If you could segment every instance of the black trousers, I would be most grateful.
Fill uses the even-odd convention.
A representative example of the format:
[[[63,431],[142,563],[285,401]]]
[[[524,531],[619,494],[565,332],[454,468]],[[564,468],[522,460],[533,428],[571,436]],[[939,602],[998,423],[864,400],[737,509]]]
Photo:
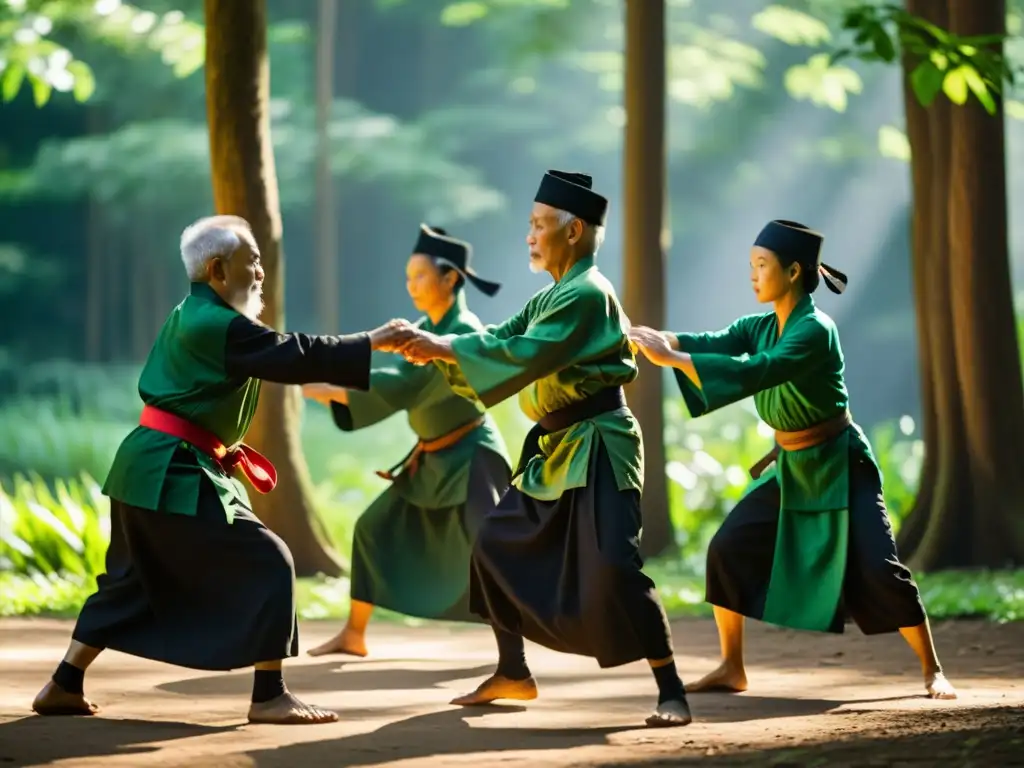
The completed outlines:
[[[553,650],[595,658],[601,667],[612,667],[643,659],[663,659],[673,654],[670,629],[653,581],[643,572],[638,542],[642,523],[639,492],[619,490],[606,449],[601,444],[592,452],[587,487],[569,490],[555,501],[539,501],[512,487],[483,521],[472,556],[471,607],[501,631],[514,633]]]
[[[882,492],[881,481],[877,468],[863,457],[851,452],[848,556],[842,598],[829,632],[843,633],[846,616],[851,617],[865,634],[879,634],[919,625],[925,621],[926,615],[917,586],[909,570],[900,562]],[[780,489],[777,481],[772,480],[758,487],[739,502],[729,514],[712,540],[707,553],[706,601],[754,619],[762,619],[773,561],[780,506]]]
[[[293,559],[286,545],[246,508],[237,508],[233,522],[229,524],[211,483],[203,480],[196,517],[137,508],[111,500],[111,539],[106,558],[106,572],[98,578],[98,589],[83,605],[72,638],[90,646],[115,650],[132,655],[194,669],[227,671],[298,655]]]

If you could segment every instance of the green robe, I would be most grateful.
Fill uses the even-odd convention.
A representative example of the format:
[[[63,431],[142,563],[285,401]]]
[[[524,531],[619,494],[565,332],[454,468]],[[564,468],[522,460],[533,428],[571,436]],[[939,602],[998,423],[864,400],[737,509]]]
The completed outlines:
[[[342,386],[365,389],[369,383],[370,342],[367,334],[325,337],[278,333],[239,314],[205,284],[193,283],[189,294],[168,316],[146,361],[139,380],[139,394],[144,403],[172,413],[216,435],[229,448],[241,442],[253,420],[263,380],[292,384],[326,381]],[[200,485],[204,479],[214,484],[229,522],[238,507],[250,508],[247,490],[236,476],[227,474],[215,460],[183,440],[139,425],[121,442],[103,487],[104,494],[125,504],[142,509],[192,516],[197,515]]]
[[[334,404],[333,412],[337,426],[345,431],[358,430],[375,424],[399,412],[406,412],[411,429],[420,439],[431,440],[445,435],[484,415],[484,423],[453,446],[442,451],[421,454],[416,473],[399,473],[389,490],[414,506],[434,509],[459,505],[465,502],[471,460],[478,447],[490,450],[509,463],[507,447],[493,420],[479,400],[468,399],[455,393],[435,366],[418,366],[401,359],[394,366],[376,367],[371,371],[369,392],[348,392],[348,405]],[[416,326],[439,335],[475,333],[484,326],[468,308],[461,290],[454,304],[436,326],[426,317],[420,319]]]
[[[722,332],[678,335],[680,349],[690,354],[702,386],[698,388],[679,369],[674,372],[691,416],[697,417],[752,395],[760,418],[776,431],[800,431],[840,415],[850,404],[843,376],[844,360],[835,323],[806,295],[793,310],[780,336],[775,312],[741,317]],[[827,631],[834,618],[841,595],[846,567],[850,489],[849,462],[860,457],[875,464],[869,443],[860,428],[854,424],[836,438],[819,446],[797,451],[780,451],[776,464],[747,490],[774,479],[780,484],[781,506],[773,567],[763,617],[767,622],[794,628]]]
[[[456,395],[436,366],[417,366],[402,359],[394,366],[373,368],[368,392],[349,392],[347,405],[334,403],[332,409],[336,424],[345,431],[365,428],[404,410],[413,431],[423,441],[439,438],[483,417],[484,422],[447,449],[420,455],[415,472],[404,469],[359,518],[353,535],[351,598],[419,618],[480,621],[469,609],[470,560],[477,529],[494,497],[505,491],[511,470],[507,447],[492,418],[480,402]],[[472,333],[482,328],[480,321],[467,307],[464,295],[460,290],[454,304],[436,326],[426,317],[416,323],[425,330],[442,335]],[[486,489],[478,498],[469,498],[473,480]],[[492,461],[478,455],[483,450],[493,455]]]
[[[591,256],[579,260],[560,280],[538,291],[520,312],[502,324],[450,339],[456,363],[437,361],[455,390],[490,407],[517,393],[521,410],[533,421],[607,388],[625,385],[637,377],[637,365],[626,335],[629,325],[610,282],[598,270]],[[619,490],[643,490],[643,452],[640,427],[630,413],[610,412],[543,436],[538,444],[542,454],[532,457],[512,483],[525,494],[542,502],[556,500],[567,490],[587,486],[591,454],[602,441],[608,452]]]

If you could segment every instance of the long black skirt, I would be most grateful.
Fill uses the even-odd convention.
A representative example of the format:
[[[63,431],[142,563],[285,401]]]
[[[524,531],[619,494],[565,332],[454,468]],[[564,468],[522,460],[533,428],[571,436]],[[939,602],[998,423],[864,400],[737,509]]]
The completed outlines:
[[[653,581],[643,572],[638,542],[642,523],[639,492],[619,490],[606,449],[601,443],[591,454],[587,486],[565,492],[558,500],[547,502],[534,499],[512,487],[483,521],[472,557],[471,607],[499,629],[516,634],[556,651],[591,657],[604,669],[644,659],[663,659],[673,655],[670,629]]]
[[[482,520],[509,487],[511,471],[503,458],[488,449],[480,448],[475,452],[470,470],[466,501],[461,505],[439,508],[426,508],[409,503],[392,486],[379,496],[358,519],[353,536],[351,598],[419,618],[472,622],[483,620],[469,609],[470,563],[473,544]]]
[[[246,508],[237,508],[233,522],[229,524],[211,483],[203,479],[196,518],[142,509],[111,500],[111,540],[106,556],[106,572],[98,578],[98,588],[82,607],[73,635],[75,640],[96,648],[112,650],[193,669],[226,671],[298,655],[298,632],[295,609],[294,566],[289,548]]]
[[[842,597],[828,632],[843,633],[848,616],[868,635],[887,633],[923,624],[926,615],[917,586],[909,570],[900,562],[882,492],[881,479],[876,467],[861,456],[851,453],[848,555]],[[758,620],[762,619],[773,562],[781,499],[778,481],[772,480],[756,488],[731,511],[710,543],[707,555],[706,602]]]

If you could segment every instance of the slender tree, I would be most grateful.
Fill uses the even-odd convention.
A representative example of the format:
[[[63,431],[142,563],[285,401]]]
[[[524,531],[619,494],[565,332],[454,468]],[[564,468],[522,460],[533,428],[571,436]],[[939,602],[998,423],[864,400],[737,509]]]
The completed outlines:
[[[265,0],[205,0],[207,117],[209,128],[214,200],[217,213],[240,215],[250,222],[259,246],[266,277],[264,291],[266,307],[261,318],[269,327],[284,328],[284,261],[281,218],[275,167],[269,132],[269,75]],[[326,546],[311,504],[309,472],[299,442],[300,391],[296,388],[264,383],[259,405],[247,441],[274,461],[278,472],[278,487],[269,495],[252,494],[254,512],[290,546],[298,575],[321,573],[338,576],[343,570],[337,556]]]
[[[633,323],[662,329],[666,324],[665,263],[667,220],[665,215],[666,183],[666,9],[664,0],[625,0],[625,102],[626,118],[624,160],[625,197],[624,220],[624,309]],[[641,548],[645,556],[657,555],[673,547],[674,540],[665,471],[663,378],[661,370],[640,359],[641,375],[628,389],[629,403],[639,422],[644,435],[645,465],[643,504],[644,530]]]

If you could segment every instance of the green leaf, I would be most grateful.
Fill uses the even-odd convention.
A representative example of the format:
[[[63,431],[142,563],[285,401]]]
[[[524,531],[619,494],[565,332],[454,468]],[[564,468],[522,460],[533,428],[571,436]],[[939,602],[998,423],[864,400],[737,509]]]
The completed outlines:
[[[972,67],[965,66],[967,70],[965,73],[965,79],[970,91],[974,93],[976,97],[990,115],[995,115],[997,111],[997,106],[992,94],[988,87],[977,71]]]
[[[965,104],[968,96],[967,70],[973,71],[974,70],[966,65],[962,65],[946,74],[942,86],[942,90],[953,104],[961,105]]]
[[[35,103],[37,107],[41,107],[47,103],[52,91],[52,86],[45,78],[29,73],[29,79],[32,86]]]
[[[489,12],[489,8],[485,3],[477,1],[465,1],[450,4],[443,9],[441,16],[441,23],[446,26],[456,27],[469,25],[487,16]]]
[[[19,91],[23,82],[26,72],[23,62],[15,60],[8,63],[0,79],[0,91],[3,102],[9,102],[13,100]]]
[[[875,52],[883,61],[891,62],[895,59],[896,53],[896,49],[894,44],[887,31],[881,25],[873,26],[871,36]]]
[[[95,90],[96,85],[95,78],[91,69],[85,62],[78,60],[72,60],[66,67],[67,71],[74,77],[73,94],[77,102],[85,102],[91,97]]]
[[[913,71],[910,76],[912,89],[922,106],[927,107],[932,103],[942,87],[944,74],[935,64],[932,60],[924,60]]]

